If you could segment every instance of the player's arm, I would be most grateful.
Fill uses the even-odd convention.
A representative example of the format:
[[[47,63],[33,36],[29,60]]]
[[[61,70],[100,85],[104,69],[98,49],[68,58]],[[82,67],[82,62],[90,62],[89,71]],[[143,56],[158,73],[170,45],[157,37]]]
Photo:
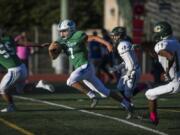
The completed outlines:
[[[51,44],[49,43],[45,43],[41,44],[29,42],[24,43],[26,44],[19,42],[18,42],[17,46],[31,47],[47,47]]]
[[[168,77],[169,75],[169,71],[174,62],[174,53],[170,52],[166,50],[160,50],[158,53],[158,55],[165,57],[168,61],[168,66],[165,70],[165,73]]]
[[[124,62],[126,66],[125,66],[127,70],[126,76],[128,77],[126,78],[134,78],[135,70],[136,61],[134,59],[132,53],[135,53],[133,52],[132,52],[133,50],[130,52],[131,48],[131,45],[127,44],[129,43],[120,42],[117,47],[118,52],[120,56]]]
[[[106,46],[109,52],[112,52],[113,48],[113,46],[108,42],[101,38],[97,36],[88,35],[87,38],[88,41],[96,41],[105,46]]]
[[[57,43],[59,42],[52,42],[49,47],[48,49],[50,58],[54,60],[55,59],[56,59],[61,52],[61,48],[59,44]]]

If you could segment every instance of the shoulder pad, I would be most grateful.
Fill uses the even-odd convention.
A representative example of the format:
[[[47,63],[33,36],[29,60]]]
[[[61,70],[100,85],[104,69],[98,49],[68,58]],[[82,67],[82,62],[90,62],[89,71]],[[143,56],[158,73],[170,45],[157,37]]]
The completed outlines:
[[[161,41],[156,44],[154,49],[157,54],[160,50],[165,50],[167,48],[168,42],[165,40],[163,40]]]
[[[87,36],[86,33],[85,33],[81,31],[78,31],[74,32],[71,38],[74,39],[82,39],[86,37]]]
[[[120,55],[121,54],[122,54],[130,50],[131,48],[130,44],[127,42],[120,42],[117,48]]]

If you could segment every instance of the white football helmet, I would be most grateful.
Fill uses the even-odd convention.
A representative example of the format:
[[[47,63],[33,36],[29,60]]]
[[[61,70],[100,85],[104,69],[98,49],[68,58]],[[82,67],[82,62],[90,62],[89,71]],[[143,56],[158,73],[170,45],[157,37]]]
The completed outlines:
[[[63,21],[59,23],[57,30],[60,32],[64,31],[68,31],[68,35],[65,37],[61,37],[65,39],[69,37],[76,29],[76,25],[74,21],[66,19],[67,20],[63,20]]]

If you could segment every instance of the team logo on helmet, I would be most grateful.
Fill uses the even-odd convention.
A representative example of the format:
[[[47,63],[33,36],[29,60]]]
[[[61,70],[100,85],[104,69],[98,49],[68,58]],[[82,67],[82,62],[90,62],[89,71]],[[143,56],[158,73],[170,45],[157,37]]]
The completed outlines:
[[[161,30],[161,26],[157,26],[154,28],[154,32],[160,32]]]

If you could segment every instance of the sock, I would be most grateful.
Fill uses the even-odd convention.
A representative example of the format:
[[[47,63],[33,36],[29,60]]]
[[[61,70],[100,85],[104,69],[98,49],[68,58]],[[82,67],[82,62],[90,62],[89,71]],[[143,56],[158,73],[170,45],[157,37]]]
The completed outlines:
[[[124,98],[121,103],[122,106],[128,109],[130,105],[129,101]]]
[[[150,118],[152,121],[156,121],[157,119],[157,113],[155,112],[150,112]]]
[[[91,99],[92,99],[96,97],[94,93],[95,92],[89,91],[86,95]]]

